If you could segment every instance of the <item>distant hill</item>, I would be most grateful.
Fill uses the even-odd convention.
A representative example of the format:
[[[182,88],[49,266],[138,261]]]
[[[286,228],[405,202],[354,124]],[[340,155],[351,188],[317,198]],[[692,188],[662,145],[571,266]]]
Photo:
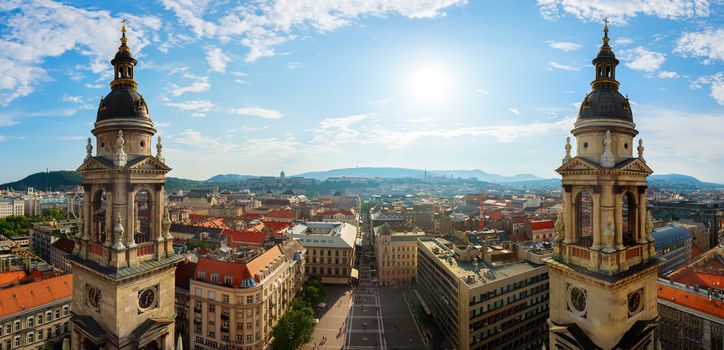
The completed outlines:
[[[49,189],[56,190],[66,190],[74,188],[82,183],[82,177],[80,173],[73,171],[68,171],[63,170],[59,171],[55,171],[36,173],[29,176],[21,180],[0,185],[0,188],[4,189],[11,188],[15,190],[25,191],[29,187],[44,191]],[[215,184],[205,181],[201,181],[170,177],[166,177],[166,189],[173,189],[209,188]]]
[[[256,176],[249,175],[229,174],[218,174],[206,180],[206,181],[211,182],[227,183],[232,182],[239,182]]]
[[[36,173],[28,176],[21,180],[0,185],[0,188],[4,189],[11,188],[15,190],[25,191],[28,187],[32,187],[35,189],[44,191],[50,189],[55,190],[72,188],[82,183],[82,176],[78,173],[74,171],[63,171],[55,171]]]
[[[421,169],[400,168],[390,167],[359,167],[357,168],[346,168],[323,171],[308,172],[295,175],[300,177],[312,178],[323,181],[331,177],[360,177],[401,178],[423,178],[425,175],[425,170]],[[476,178],[481,181],[488,182],[512,182],[538,180],[542,178],[529,174],[523,174],[511,176],[506,176],[487,173],[481,170],[427,170],[427,177],[439,177],[443,176],[457,178]]]
[[[720,184],[704,182],[692,176],[680,174],[655,174],[648,177],[649,184],[653,186],[665,187],[674,186],[704,188],[724,188],[724,185]]]

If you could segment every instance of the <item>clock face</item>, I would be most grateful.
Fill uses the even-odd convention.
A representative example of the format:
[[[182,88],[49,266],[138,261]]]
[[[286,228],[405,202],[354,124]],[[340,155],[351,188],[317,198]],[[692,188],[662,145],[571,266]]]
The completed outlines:
[[[87,300],[90,305],[96,308],[98,308],[100,304],[101,294],[100,290],[94,287],[88,287],[87,290]]]
[[[145,310],[154,307],[156,304],[157,299],[156,290],[153,288],[143,289],[139,294],[139,307]]]
[[[639,312],[641,309],[643,305],[642,306],[643,296],[643,292],[642,290],[638,290],[628,295],[628,309],[630,314],[634,314]]]
[[[586,311],[587,295],[585,290],[581,288],[577,287],[571,287],[569,296],[570,298],[569,303],[573,310],[580,314],[584,313]]]

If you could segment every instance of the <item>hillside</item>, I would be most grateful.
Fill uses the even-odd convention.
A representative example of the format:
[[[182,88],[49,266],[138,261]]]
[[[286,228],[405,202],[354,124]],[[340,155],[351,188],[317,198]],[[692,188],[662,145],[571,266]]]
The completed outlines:
[[[38,190],[68,190],[80,185],[82,181],[82,177],[80,173],[73,171],[55,171],[36,173],[28,176],[21,180],[0,185],[2,189],[12,188],[14,190],[25,191],[28,187],[32,187]],[[170,177],[166,177],[166,189],[173,189],[209,188],[215,184],[205,181],[201,181]]]
[[[228,183],[239,182],[256,176],[249,175],[231,174],[218,174],[206,180],[207,182]]]
[[[346,168],[302,173],[295,176],[317,179],[323,181],[331,177],[362,177],[399,178],[423,178],[425,175],[425,170],[421,169],[400,168],[390,167],[359,167],[357,168]],[[511,176],[506,176],[487,173],[481,170],[427,170],[427,177],[448,177],[468,179],[469,178],[476,178],[481,181],[488,182],[512,182],[538,180],[543,179],[530,174],[522,174]]]
[[[48,172],[43,172],[30,175],[21,180],[0,185],[0,188],[5,189],[10,188],[17,190],[25,191],[28,187],[32,187],[38,190],[61,190],[68,189],[80,185],[82,181],[82,176],[78,173],[74,171],[52,171]]]

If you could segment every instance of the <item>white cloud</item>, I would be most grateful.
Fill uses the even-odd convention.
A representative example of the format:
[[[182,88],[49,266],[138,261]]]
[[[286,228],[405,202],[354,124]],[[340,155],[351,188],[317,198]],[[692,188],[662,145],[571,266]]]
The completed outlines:
[[[669,71],[660,71],[658,74],[658,78],[665,79],[674,79],[679,77],[678,73],[677,72]]]
[[[724,105],[724,72],[717,72],[717,73],[710,75],[700,77],[695,80],[691,82],[690,87],[693,89],[701,89],[705,85],[710,85],[710,96],[716,100],[719,105]]]
[[[582,45],[577,43],[569,42],[562,42],[548,41],[547,43],[551,48],[561,50],[567,52],[574,51],[579,49],[582,48]]]
[[[383,107],[390,105],[392,102],[393,101],[389,98],[383,98],[373,101],[369,102],[369,105],[380,108]]]
[[[181,86],[171,83],[169,87],[173,96],[179,96],[185,93],[190,92],[202,92],[210,90],[209,76],[199,76],[189,73],[185,72],[182,77],[192,80],[191,84],[187,86]]]
[[[580,70],[580,66],[574,66],[570,65],[560,64],[556,62],[549,62],[549,69],[553,69],[571,71],[576,71]]]
[[[369,114],[361,114],[342,117],[323,119],[320,123],[318,129],[314,130],[314,135],[312,143],[320,143],[334,145],[341,143],[359,141],[363,141],[357,138],[361,133],[357,130],[352,128],[352,125],[359,123],[369,118]]]
[[[315,31],[325,33],[350,25],[359,18],[369,16],[382,17],[392,15],[397,15],[409,18],[432,18],[445,15],[443,10],[451,6],[465,4],[466,0],[431,0],[423,1],[389,0],[337,1],[327,1],[263,0],[250,2],[228,9],[206,11],[210,2],[203,0],[163,0],[162,3],[165,8],[174,12],[182,24],[186,24],[197,37],[216,37],[223,42],[236,41],[249,48],[245,61],[252,62],[262,57],[275,55],[275,46],[300,36],[299,32]],[[224,12],[224,16],[215,21],[209,20],[204,17],[206,12]]]
[[[513,113],[513,114],[520,115],[520,111],[518,109],[514,108],[509,108],[509,111]]]
[[[177,109],[181,111],[188,111],[192,112],[192,117],[202,117],[206,116],[206,113],[214,109],[214,105],[211,101],[207,100],[188,100],[190,101],[177,102],[173,102],[167,101],[166,104],[168,106]]]
[[[214,47],[208,47],[206,50],[206,60],[209,65],[211,70],[215,72],[220,72],[222,73],[226,71],[227,65],[231,58],[231,57],[223,52],[220,48]]]
[[[9,115],[4,115],[0,114],[0,126],[12,126],[18,124],[19,122],[13,119],[13,117]]]
[[[640,46],[633,49],[621,51],[621,55],[625,61],[626,66],[632,69],[649,73],[657,71],[665,61],[666,59],[664,54],[648,50]]]
[[[624,37],[618,37],[620,38],[615,39],[613,43],[613,46],[623,46],[632,44],[634,42],[633,39]]]
[[[424,117],[420,118],[412,118],[403,120],[406,122],[413,123],[428,123],[432,121],[432,118],[428,117]]]
[[[220,142],[218,139],[204,135],[200,132],[192,129],[186,129],[185,131],[179,134],[168,135],[171,141],[177,144],[189,145],[206,151],[223,152],[228,152],[235,149],[237,145]]]
[[[302,62],[292,61],[294,62],[288,62],[287,64],[287,68],[290,69],[296,69],[302,67]]]
[[[71,50],[89,58],[89,63],[80,66],[95,73],[112,70],[108,61],[116,51],[120,34],[118,19],[111,16],[108,11],[87,10],[51,1],[23,1],[5,0],[0,7],[0,15],[3,19],[4,29],[0,35],[0,63],[4,72],[0,82],[0,105],[5,106],[15,99],[32,93],[35,84],[48,78],[48,74],[42,66],[47,58],[60,56]],[[157,40],[157,32],[161,26],[161,21],[157,17],[126,15],[129,19],[129,44],[136,54],[151,42]]]
[[[660,18],[675,19],[710,16],[710,5],[708,0],[669,0],[663,1],[641,0],[597,1],[585,0],[538,0],[539,11],[543,17],[550,20],[558,18],[566,14],[572,15],[582,20],[599,22],[604,18],[608,18],[613,24],[623,24],[629,19],[641,15],[651,16]]]
[[[720,28],[715,30],[707,30],[702,32],[684,33],[676,42],[674,52],[687,56],[701,57],[705,57],[705,63],[711,63],[711,61],[724,61],[724,28]]]
[[[280,119],[283,115],[280,111],[251,106],[246,107],[234,108],[229,108],[229,112],[240,115],[251,116],[263,118],[268,119]]]

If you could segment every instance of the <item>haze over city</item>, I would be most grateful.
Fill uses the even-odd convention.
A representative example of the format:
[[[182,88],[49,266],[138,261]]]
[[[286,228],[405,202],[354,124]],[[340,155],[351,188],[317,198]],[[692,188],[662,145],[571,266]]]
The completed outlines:
[[[0,86],[0,150],[5,165],[0,182],[12,181],[41,170],[75,169],[84,153],[84,144],[95,119],[99,98],[106,95],[113,68],[108,62],[118,46],[120,18],[127,17],[129,46],[139,62],[135,75],[174,169],[170,176],[203,179],[221,173],[272,175],[359,166],[391,166],[434,169],[478,169],[504,175],[526,173],[555,178],[554,168],[564,154],[563,146],[594,73],[590,61],[600,45],[603,17],[609,18],[611,43],[621,63],[617,69],[622,92],[631,98],[634,118],[656,173],[684,173],[711,182],[724,182],[723,114],[724,96],[724,35],[720,2],[671,0],[665,6],[631,1],[592,3],[588,1],[472,2],[448,0],[418,2],[402,1],[325,2],[307,6],[295,1],[259,2],[239,5],[167,0],[158,2],[6,1],[0,6],[0,60],[5,67]]]

